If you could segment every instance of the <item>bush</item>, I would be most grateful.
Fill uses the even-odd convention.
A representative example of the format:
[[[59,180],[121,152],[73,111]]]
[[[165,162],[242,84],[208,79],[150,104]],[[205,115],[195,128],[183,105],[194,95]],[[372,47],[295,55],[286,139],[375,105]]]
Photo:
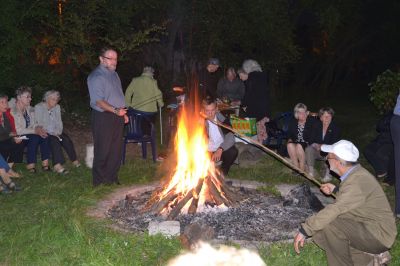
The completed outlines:
[[[384,114],[393,111],[396,101],[397,95],[399,94],[400,84],[400,73],[394,72],[387,70],[377,77],[376,81],[369,83],[368,85],[370,88],[370,99],[375,106],[378,110],[380,114]]]

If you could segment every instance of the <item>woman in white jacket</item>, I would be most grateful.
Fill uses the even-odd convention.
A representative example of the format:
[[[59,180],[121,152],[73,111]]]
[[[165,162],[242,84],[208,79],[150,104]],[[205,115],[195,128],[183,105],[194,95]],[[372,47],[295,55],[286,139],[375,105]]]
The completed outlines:
[[[36,123],[42,127],[45,130],[49,137],[52,156],[53,168],[55,172],[62,174],[66,174],[67,172],[63,166],[65,161],[62,149],[63,148],[75,167],[79,167],[80,166],[73,143],[69,136],[63,132],[63,124],[61,116],[61,109],[58,103],[60,100],[60,93],[55,90],[48,90],[43,97],[43,101],[35,106],[35,115]]]
[[[24,146],[27,146],[27,169],[32,173],[36,173],[36,168],[35,168],[37,159],[36,156],[38,146],[40,146],[41,157],[42,161],[42,169],[45,171],[49,171],[49,157],[50,157],[48,137],[44,129],[35,123],[35,113],[30,104],[32,99],[32,91],[30,87],[22,86],[16,90],[16,100],[15,104],[11,109],[11,113],[15,121],[16,133],[22,141]]]

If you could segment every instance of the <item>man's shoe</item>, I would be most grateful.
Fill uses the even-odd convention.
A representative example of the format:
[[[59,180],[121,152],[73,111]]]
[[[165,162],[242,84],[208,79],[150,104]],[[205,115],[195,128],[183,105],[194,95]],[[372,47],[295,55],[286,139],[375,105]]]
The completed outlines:
[[[369,255],[373,258],[371,262],[367,265],[376,266],[381,266],[388,265],[391,260],[391,256],[389,252],[390,251],[386,251],[379,254],[373,254],[365,252],[364,253]]]

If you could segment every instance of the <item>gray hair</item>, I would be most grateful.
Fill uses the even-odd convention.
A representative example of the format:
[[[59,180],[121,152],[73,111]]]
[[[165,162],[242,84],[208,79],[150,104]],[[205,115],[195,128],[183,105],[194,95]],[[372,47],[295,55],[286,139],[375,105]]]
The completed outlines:
[[[357,162],[352,162],[344,160],[337,156],[336,154],[332,153],[336,158],[342,166],[350,167],[355,165],[359,163]]]
[[[116,52],[116,50],[112,47],[104,46],[106,47],[102,47],[99,52],[99,56],[100,56],[104,57],[107,51],[112,51]]]
[[[300,111],[300,109],[302,109],[307,112],[307,107],[306,105],[302,103],[299,103],[295,105],[294,109],[294,113],[296,113]]]
[[[154,68],[150,66],[147,66],[143,68],[143,73],[154,75]]]
[[[27,93],[32,94],[32,88],[28,86],[20,86],[20,87],[16,89],[15,94],[17,98],[18,98],[24,94]]]
[[[49,90],[47,91],[46,91],[43,97],[43,102],[46,102],[49,97],[54,95],[56,96],[58,101],[59,101],[61,97],[59,91],[55,90]]]
[[[333,117],[335,113],[333,109],[330,107],[324,107],[320,109],[319,112],[319,117],[321,117],[325,112],[329,114]]]
[[[262,72],[262,69],[258,62],[254,60],[250,59],[246,60],[245,60],[242,65],[243,70],[248,74],[252,72]]]

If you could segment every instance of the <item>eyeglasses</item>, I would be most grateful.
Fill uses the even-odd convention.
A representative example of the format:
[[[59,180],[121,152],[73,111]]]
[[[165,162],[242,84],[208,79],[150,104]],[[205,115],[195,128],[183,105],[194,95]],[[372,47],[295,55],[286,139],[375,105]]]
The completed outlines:
[[[117,61],[117,58],[112,58],[104,56],[100,56],[102,57],[109,60],[116,61]]]
[[[333,157],[331,157],[327,156],[326,159],[329,160],[337,160],[337,158]]]
[[[22,95],[22,97],[24,97],[28,99],[32,99],[32,96],[30,95]]]

